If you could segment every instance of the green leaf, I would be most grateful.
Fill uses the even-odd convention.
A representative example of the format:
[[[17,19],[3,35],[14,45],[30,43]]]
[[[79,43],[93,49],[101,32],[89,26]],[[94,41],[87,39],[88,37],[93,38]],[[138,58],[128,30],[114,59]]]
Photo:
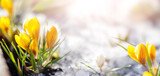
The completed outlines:
[[[11,43],[15,50],[19,58],[20,60],[21,58],[18,52],[16,47],[15,46],[13,42],[11,42]]]
[[[44,68],[47,69],[45,68],[49,67],[50,63],[51,65],[55,63],[70,53],[72,51],[70,51],[61,57],[55,59],[48,63]]]
[[[36,63],[34,55],[32,51],[30,49],[30,55],[32,66],[34,71],[36,71]]]
[[[1,41],[0,42],[2,47],[8,56],[10,57],[9,53]]]
[[[131,67],[131,65],[127,65],[127,66],[120,67],[112,69],[109,71],[107,73],[116,71],[122,69],[126,68]]]
[[[43,36],[43,50],[45,50],[46,40],[45,33],[44,31]],[[44,30],[45,31],[45,27]]]
[[[160,72],[159,66],[160,68],[160,61],[158,67],[158,68],[156,72],[156,76],[160,76],[159,70]]]
[[[60,40],[58,40],[55,45],[51,48],[45,51],[44,50],[43,48],[42,51],[39,52],[39,56],[40,55],[38,60],[37,63],[38,61],[37,65],[38,63],[41,67],[43,63],[46,59],[50,59],[52,55],[59,47],[61,43],[60,44]]]
[[[81,64],[82,64],[89,68],[97,73],[99,73],[97,71],[90,66],[85,64],[86,63],[81,62]]]
[[[8,51],[10,51],[9,48],[5,42],[3,38],[2,40],[3,42]]]
[[[22,67],[23,67],[26,61],[26,57],[28,60],[31,60],[27,57],[27,52],[25,52],[23,56],[21,55],[22,58]],[[22,51],[22,49],[20,47],[18,47],[20,51],[21,50]],[[22,52],[21,53],[22,53]],[[23,68],[22,69],[23,69]]]
[[[52,52],[54,48],[62,43],[62,41],[61,43],[59,39],[54,46],[48,50],[46,51],[50,51],[51,54],[51,50]]]
[[[26,51],[28,52],[28,51],[30,47],[30,45],[32,41],[32,40],[31,38]]]
[[[23,57],[24,59],[23,54],[24,52],[22,50],[19,46],[17,46],[19,50],[19,58],[22,63],[23,61]]]
[[[19,69],[14,57],[12,52],[10,52],[10,58],[12,61],[18,72],[18,74],[22,75],[20,74],[22,74],[20,70],[22,69]]]
[[[128,51],[125,47],[117,43],[117,45],[121,47],[125,50]]]
[[[20,64],[19,59],[17,59],[18,67],[20,75],[23,75],[23,70],[21,70],[21,68]]]
[[[136,46],[136,45],[130,43],[125,40],[124,40],[120,38],[115,38],[114,36],[114,38],[119,40],[122,41],[123,41],[131,45]]]
[[[27,56],[28,51],[30,47],[30,45],[32,41],[32,39],[31,39],[28,45],[26,52],[24,53],[22,49],[18,46],[20,53],[22,53],[24,56],[21,55],[22,61],[22,67],[23,67],[26,61],[26,57],[31,63],[32,65],[32,62]],[[32,53],[33,53],[33,52],[32,51]],[[34,65],[34,64],[33,63],[33,65]],[[23,68],[22,69],[23,71]]]
[[[24,65],[23,63],[25,63],[27,57],[29,61],[30,60],[27,56],[27,51],[24,55],[22,62],[24,62],[21,64]]]
[[[50,59],[54,52],[56,52],[59,47],[63,41],[62,39],[61,43],[59,39],[56,44],[51,48],[49,54],[49,58],[47,59]]]
[[[40,49],[41,38],[39,38],[38,45],[38,49]]]
[[[9,49],[6,43],[5,43],[5,41],[2,39],[3,43],[0,41],[1,44],[2,45],[2,47],[7,54],[13,63],[16,68],[18,72],[18,74],[22,76],[20,72],[20,69],[18,68],[18,66],[15,60],[13,53]],[[3,43],[5,44],[3,45]],[[4,45],[5,45],[5,46]],[[6,49],[7,48],[7,49]],[[8,50],[8,51],[7,50]]]
[[[1,31],[3,35],[4,33],[5,37],[7,34],[4,30],[0,29],[0,33]]]
[[[15,60],[12,52],[8,52],[10,53],[10,57],[13,63],[17,63],[16,62]]]
[[[17,30],[19,34],[20,32],[20,31],[17,26],[16,24],[15,26]]]
[[[152,67],[152,65],[150,57],[148,56],[147,62],[149,67],[149,72],[153,74]]]
[[[19,48],[19,53],[20,51],[23,55],[24,54],[23,50],[18,46],[17,47]]]

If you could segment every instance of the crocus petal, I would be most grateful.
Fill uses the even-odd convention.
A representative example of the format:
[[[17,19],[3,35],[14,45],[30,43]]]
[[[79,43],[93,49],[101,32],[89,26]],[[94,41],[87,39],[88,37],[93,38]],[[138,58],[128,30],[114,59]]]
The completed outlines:
[[[12,0],[1,0],[1,7],[6,10],[9,14],[11,17],[13,14],[13,4]]]
[[[56,42],[58,38],[58,33],[56,27],[52,26],[48,32],[47,33],[47,44],[48,48],[49,48],[53,47]]]
[[[33,40],[30,45],[31,51],[33,52],[34,56],[37,56],[38,52],[37,53],[38,49],[38,46],[37,41],[35,41]]]
[[[135,49],[132,45],[128,45],[128,50],[127,48],[129,56],[134,60],[138,62],[139,62],[135,54]]]
[[[143,76],[153,76],[150,72],[146,71],[143,73]]]
[[[150,58],[153,63],[155,59],[156,50],[156,47],[152,44],[150,44],[147,49],[148,49],[148,53]]]
[[[27,50],[30,40],[29,36],[25,33],[20,33],[18,37],[18,35],[15,35],[15,40],[17,44],[25,50]]]
[[[104,64],[105,60],[105,59],[103,55],[99,55],[97,58],[96,62],[99,68],[102,68]]]
[[[40,24],[37,18],[35,16],[33,19],[32,17],[29,21],[29,19],[25,22],[24,26],[24,30],[27,34],[28,31],[30,38],[31,36],[32,40],[34,40],[38,42],[39,34],[40,28]]]
[[[151,45],[147,42],[146,47],[148,51],[148,46]]]
[[[136,53],[135,53],[137,57],[140,64],[145,65],[147,60],[147,52],[146,54],[147,50],[145,46],[146,45],[140,44],[138,44],[136,47]]]
[[[18,37],[18,35],[15,35],[15,40],[18,45],[25,50],[27,50],[30,40],[30,37],[25,33],[20,33]],[[38,48],[37,41],[32,40],[31,44],[30,45],[31,50],[36,57],[37,54],[37,50]],[[29,49],[28,52],[30,53]]]
[[[7,33],[10,27],[10,19],[7,17],[1,17],[0,20],[0,29],[6,32]]]

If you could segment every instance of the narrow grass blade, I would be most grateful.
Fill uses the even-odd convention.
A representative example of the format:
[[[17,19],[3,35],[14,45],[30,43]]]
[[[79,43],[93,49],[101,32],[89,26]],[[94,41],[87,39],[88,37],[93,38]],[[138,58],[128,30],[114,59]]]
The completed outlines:
[[[15,46],[13,42],[11,42],[11,43],[15,50],[19,58],[20,60],[21,58],[18,52],[16,47]]]
[[[3,42],[8,51],[10,51],[9,48],[5,42],[3,38],[2,40]]]
[[[9,49],[7,45],[4,40],[2,39],[3,43],[0,41],[1,44],[3,49],[4,49],[5,52],[7,53],[7,54],[13,63],[16,68],[18,72],[18,74],[22,74],[20,73],[20,69],[18,68],[18,66],[16,62],[13,53]],[[3,44],[4,43],[4,45]],[[5,45],[5,46],[4,46]],[[7,49],[6,48],[7,48]],[[8,51],[7,51],[8,50]]]
[[[136,46],[136,45],[130,43],[125,40],[124,40],[120,38],[115,38],[114,36],[114,38],[119,40],[122,41],[123,41],[131,45]]]
[[[45,33],[45,29],[44,27],[43,39],[43,45],[42,43],[43,47],[43,50],[45,50],[46,40]]]
[[[130,65],[126,66],[125,66],[112,69],[109,71],[107,73],[116,71],[122,69],[127,68],[132,66]]]
[[[20,31],[17,26],[16,24],[15,26],[17,30],[19,34],[20,32]]]
[[[117,43],[117,45],[121,47],[126,51],[128,51],[125,47]]]
[[[160,72],[159,66],[160,68],[160,61],[158,67],[158,68],[156,72],[156,75],[154,76],[160,76],[159,70]]]
[[[152,67],[152,63],[150,58],[149,55],[147,61],[149,68],[149,72],[153,74]]]
[[[12,52],[8,52],[10,53],[10,57],[13,63],[16,63],[15,59]]]
[[[20,51],[23,55],[24,54],[23,50],[18,46],[17,46],[19,50],[19,53]]]
[[[61,41],[59,39],[54,46],[52,48],[48,50],[49,52],[48,51],[49,54],[48,60],[49,59],[50,59],[54,52],[56,52],[59,47],[63,41],[59,42]],[[44,58],[44,56],[46,53],[44,53],[43,56]],[[48,54],[47,54],[47,55],[48,55]]]
[[[23,69],[22,71],[20,64],[19,59],[17,59],[18,67],[20,74],[21,76],[23,72],[22,73]]]
[[[85,64],[86,63],[81,62],[81,64],[82,64],[89,68],[95,72],[98,73],[97,71],[90,66]]]
[[[8,56],[10,57],[9,53],[1,41],[0,42],[2,47]]]
[[[57,58],[50,62],[45,66],[45,69],[50,65],[55,63],[70,53],[72,51],[70,51],[61,57]]]
[[[18,74],[22,74],[20,72],[20,69],[19,69],[14,57],[12,52],[10,52],[10,58],[12,61],[18,72]]]
[[[38,45],[38,49],[40,49],[41,38],[39,38]]]
[[[19,50],[19,58],[22,63],[23,61],[24,56],[23,58],[23,56],[24,52],[22,50],[19,46],[17,46]]]
[[[30,50],[30,55],[31,61],[34,71],[36,71],[36,63],[33,52]]]
[[[6,36],[7,34],[5,31],[0,29],[0,32],[2,32],[2,34]]]

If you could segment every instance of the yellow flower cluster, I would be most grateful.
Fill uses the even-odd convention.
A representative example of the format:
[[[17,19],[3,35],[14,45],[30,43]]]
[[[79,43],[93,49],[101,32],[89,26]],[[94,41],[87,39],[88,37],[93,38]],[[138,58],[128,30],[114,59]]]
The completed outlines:
[[[147,43],[146,46],[142,44],[138,44],[135,48],[131,45],[128,45],[128,50],[127,48],[129,56],[134,60],[146,67],[147,67],[146,64],[148,60],[149,57],[153,65],[154,64],[155,64],[156,47],[152,44]],[[147,72],[144,72],[143,76],[153,76],[151,73],[146,71]],[[154,71],[152,72],[154,72],[158,71],[156,70]],[[152,70],[154,69],[156,68],[152,68]]]
[[[1,7],[7,11],[12,18],[13,13],[13,9],[14,5],[13,7],[13,1],[11,0],[0,0],[1,6]]]
[[[30,43],[30,46],[29,46],[34,55],[37,56],[38,52],[37,53],[38,49],[38,43],[40,28],[40,24],[37,18],[33,17],[35,18],[33,18],[29,20],[29,19],[25,22],[24,27],[24,29],[25,33],[20,33],[19,35],[15,35],[15,39],[18,45],[24,49],[25,50],[27,50],[29,43]],[[49,48],[53,47],[56,42],[58,38],[58,34],[57,30],[53,25],[47,33],[47,44],[48,48]],[[29,42],[31,41],[31,43]]]
[[[8,16],[6,17],[0,17],[0,38],[3,38],[1,42],[0,40],[0,43],[3,49],[11,60],[16,68],[19,75],[20,76],[21,76],[25,73],[23,73],[23,68],[25,68],[24,70],[28,71],[28,70],[32,71],[36,73],[39,73],[49,67],[53,64],[65,56],[59,58],[59,52],[55,51],[59,48],[60,44],[59,46],[58,36],[58,32],[55,26],[52,26],[47,32],[46,36],[42,36],[46,38],[43,39],[43,45],[41,48],[40,35],[40,23],[36,17],[31,18],[26,20],[23,27],[24,32],[17,32],[20,30],[15,30],[16,25],[15,21],[16,13],[14,18],[13,16],[14,14],[14,5],[13,0],[0,0],[0,8],[3,8],[6,12],[7,10]],[[18,57],[16,57],[14,58],[15,55],[13,54],[15,51]],[[10,49],[10,46],[14,48],[15,50],[14,52],[13,49]],[[26,67],[26,63],[30,63],[32,65],[27,65]],[[57,58],[53,63],[54,58],[52,57]],[[21,50],[25,50],[25,53]],[[16,46],[13,44],[17,43]],[[17,48],[17,44],[18,46],[18,51]],[[7,41],[7,45],[6,43],[5,41]],[[65,54],[66,55],[69,53]]]
[[[8,40],[8,41],[12,41],[14,39],[12,38],[15,33],[16,35],[16,31],[13,31],[11,27],[11,22],[9,17],[0,17],[0,36]]]
[[[152,44],[147,43],[147,45],[146,46],[142,44],[138,44],[135,49],[132,45],[128,45],[128,53],[130,57],[139,63],[143,65],[147,65],[146,64],[147,61],[148,55],[151,60],[153,64],[155,60],[155,57],[156,49],[154,45]]]
[[[0,7],[7,11],[9,15],[8,17],[0,17],[0,34],[1,36],[6,38],[6,40],[7,38],[9,42],[10,41],[14,38],[11,37],[13,36],[12,29],[10,26],[11,23],[12,25],[11,20],[11,19],[13,15],[13,8],[14,6],[12,0],[0,0]]]
[[[7,17],[0,17],[0,29],[5,32],[8,33],[8,32],[10,28],[10,19]]]

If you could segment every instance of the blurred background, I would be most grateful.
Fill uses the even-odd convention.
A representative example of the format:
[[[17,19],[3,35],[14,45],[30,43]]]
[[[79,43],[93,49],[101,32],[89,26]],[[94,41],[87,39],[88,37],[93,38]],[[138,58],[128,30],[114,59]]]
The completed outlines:
[[[41,24],[41,27],[49,25],[49,26],[54,25],[59,28],[60,38],[61,36],[65,39],[60,50],[60,56],[71,50],[73,51],[58,63],[56,63],[60,66],[55,66],[63,68],[63,73],[58,73],[59,76],[63,75],[68,76],[98,76],[94,72],[79,62],[84,62],[91,66],[95,69],[99,71],[96,63],[96,59],[98,55],[103,54],[106,59],[106,61],[102,70],[104,75],[107,70],[117,67],[127,66],[128,65],[132,65],[131,67],[120,70],[116,72],[116,75],[129,76],[141,76],[145,69],[139,64],[130,58],[125,50],[118,46],[117,47],[117,43],[122,45],[126,48],[128,44],[125,41],[129,42],[135,45],[141,43],[146,44],[146,42],[152,43],[156,46],[157,50],[157,61],[160,61],[159,56],[160,58],[159,46],[160,48],[160,0],[14,0],[14,6],[16,11],[14,11],[17,15],[16,17],[17,25],[22,26],[25,20],[32,17],[37,17]],[[5,10],[0,9],[0,16],[8,16]],[[41,33],[43,33],[43,28],[41,28]],[[118,39],[124,40],[122,41]],[[23,27],[18,27],[21,28]]]

